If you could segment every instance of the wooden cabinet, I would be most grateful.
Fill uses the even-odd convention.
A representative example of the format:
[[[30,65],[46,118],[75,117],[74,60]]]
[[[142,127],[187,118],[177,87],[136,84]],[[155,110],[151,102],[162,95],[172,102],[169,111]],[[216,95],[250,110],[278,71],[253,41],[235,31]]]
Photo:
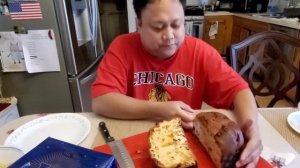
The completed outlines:
[[[231,40],[231,44],[234,44],[239,42],[251,35],[258,32],[266,31],[270,30],[283,32],[291,36],[300,38],[300,35],[299,30],[283,26],[274,25],[269,23],[263,22],[258,21],[241,17],[237,16],[234,16],[233,19],[232,33]],[[283,52],[284,53],[288,56],[288,60],[292,63],[299,69],[300,61],[300,50],[288,45],[283,45],[285,44],[278,43]],[[240,64],[246,64],[247,60],[248,60],[247,55],[251,55],[252,52],[255,52],[258,45],[254,45],[249,48],[245,50],[240,51],[240,55],[238,59]],[[287,97],[294,99],[296,92],[296,87],[295,87],[287,92]],[[285,82],[284,85],[288,84],[288,80],[292,80],[294,78],[293,77],[290,73],[286,72],[287,77]],[[272,86],[274,83],[272,78],[276,79],[276,75],[269,79],[270,84],[268,85]],[[274,51],[269,51],[270,54]]]
[[[127,13],[126,4],[125,6],[126,1],[121,0],[101,0],[100,11],[100,17],[102,36],[104,44],[105,50],[107,49],[110,44],[114,39],[116,37],[121,34],[128,33],[128,21],[127,17],[128,17]]]
[[[249,36],[255,33],[269,30],[270,24],[265,22],[262,22],[250,19],[234,16],[233,18],[232,33],[231,40],[231,44],[235,44],[243,40]],[[240,63],[245,64],[248,58],[247,59],[247,55],[253,51],[256,51],[256,45],[254,45],[248,50],[242,50],[238,59]]]
[[[299,47],[296,51],[296,55],[295,59],[294,64],[299,70],[300,68],[300,49]],[[298,39],[300,39],[300,29],[299,31],[299,35]]]
[[[297,60],[299,56],[299,54],[293,46],[285,44],[278,43],[280,48],[283,52],[284,53],[286,53],[287,59],[297,67],[299,67],[299,62]],[[270,24],[270,30],[274,31],[278,31],[297,38],[300,34],[299,35],[299,30],[297,29],[292,28],[283,26],[276,25]]]
[[[230,15],[220,15],[218,16],[205,16],[204,27],[204,31],[203,40],[205,41],[214,47],[220,54],[225,55],[227,47],[229,46],[231,42],[232,22],[232,16]],[[217,34],[214,36],[209,36],[209,33],[213,26],[217,24],[218,25],[217,28]]]
[[[287,60],[291,63],[299,70],[300,62],[300,47],[296,48],[293,46],[286,44],[278,43],[279,47],[286,56]],[[270,24],[270,30],[282,32],[296,38],[300,39],[300,34],[298,29],[282,26]],[[296,95],[296,87],[295,87],[288,91],[286,95],[291,99],[294,100]],[[287,76],[287,78],[284,84],[285,85],[286,85],[291,81],[294,79],[294,75],[288,71],[286,69],[285,72]]]
[[[271,26],[267,23],[258,21],[244,18],[236,16],[233,17],[232,35],[231,40],[231,44],[234,44],[243,40],[250,35],[255,33],[269,30],[269,26]]]

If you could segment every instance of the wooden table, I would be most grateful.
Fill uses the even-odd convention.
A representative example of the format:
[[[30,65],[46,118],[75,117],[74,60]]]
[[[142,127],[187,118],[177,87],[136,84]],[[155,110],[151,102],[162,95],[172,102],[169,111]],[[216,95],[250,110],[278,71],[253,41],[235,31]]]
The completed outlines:
[[[299,149],[298,149],[300,145],[293,144],[295,140],[296,144],[300,139],[299,135],[295,132],[293,132],[286,123],[286,118],[282,117],[282,114],[287,114],[297,110],[298,109],[286,108],[261,108],[259,116],[259,125],[261,133],[263,145],[272,149],[274,149],[278,152],[285,152],[294,153],[297,158],[288,166],[291,168],[299,168],[300,162]],[[120,139],[134,135],[140,133],[147,131],[153,126],[155,125],[155,122],[146,120],[123,120],[107,118],[98,115],[90,112],[84,113],[77,113],[86,117],[90,120],[91,124],[91,130],[88,136],[80,145],[81,146],[92,149],[97,146],[105,144],[105,142],[98,129],[98,124],[101,120],[105,122],[112,136],[116,139]],[[5,125],[0,128],[0,145],[3,144],[8,135],[9,131],[16,129],[20,126],[25,123],[41,116],[42,115],[36,114],[34,115],[24,116]],[[291,133],[281,133],[284,132],[290,132]],[[279,120],[278,118],[283,118]]]

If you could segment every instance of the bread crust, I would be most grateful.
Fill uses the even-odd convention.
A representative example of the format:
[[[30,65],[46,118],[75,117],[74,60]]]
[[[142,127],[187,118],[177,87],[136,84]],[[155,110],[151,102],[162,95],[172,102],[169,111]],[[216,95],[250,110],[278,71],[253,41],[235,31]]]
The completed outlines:
[[[149,144],[149,152],[152,159],[156,167],[161,168],[187,168],[198,167],[194,156],[188,145],[187,141],[185,137],[183,129],[181,126],[181,121],[178,117],[169,121],[165,121],[158,123],[154,127],[150,129],[148,142]],[[159,156],[160,153],[164,153],[164,156]],[[181,154],[184,154],[185,156],[180,157]],[[174,162],[170,162],[173,158]],[[174,150],[169,150],[174,148]],[[162,152],[164,150],[167,152]],[[187,158],[185,159],[182,158]]]
[[[234,168],[236,162],[239,158],[241,152],[244,147],[244,138],[241,130],[237,124],[233,121],[223,114],[218,112],[204,112],[197,114],[194,120],[194,129],[193,133],[195,134],[210,156],[217,168]]]

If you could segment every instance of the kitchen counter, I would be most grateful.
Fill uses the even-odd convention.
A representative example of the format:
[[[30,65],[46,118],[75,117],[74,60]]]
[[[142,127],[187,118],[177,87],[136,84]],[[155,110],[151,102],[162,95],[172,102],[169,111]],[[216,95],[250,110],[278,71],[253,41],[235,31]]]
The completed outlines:
[[[229,15],[233,15],[235,14],[227,11],[205,11],[204,16],[214,16]]]
[[[254,20],[268,23],[276,25],[278,25],[282,26],[296,29],[300,30],[300,22],[293,18],[273,18],[269,17],[261,16],[259,14],[241,13],[233,13],[225,11],[216,11],[214,12],[210,11],[206,11],[204,14],[204,16],[215,16],[230,15]]]

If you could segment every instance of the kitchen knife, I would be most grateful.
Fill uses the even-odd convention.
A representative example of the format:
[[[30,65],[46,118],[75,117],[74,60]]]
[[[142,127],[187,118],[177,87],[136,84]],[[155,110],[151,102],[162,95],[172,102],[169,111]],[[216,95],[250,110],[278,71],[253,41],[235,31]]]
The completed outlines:
[[[105,122],[100,122],[99,124],[99,128],[106,142],[110,147],[112,151],[114,156],[115,156],[120,167],[121,168],[133,168],[135,167],[133,162],[125,146],[121,140],[115,140],[110,134],[106,126]]]

